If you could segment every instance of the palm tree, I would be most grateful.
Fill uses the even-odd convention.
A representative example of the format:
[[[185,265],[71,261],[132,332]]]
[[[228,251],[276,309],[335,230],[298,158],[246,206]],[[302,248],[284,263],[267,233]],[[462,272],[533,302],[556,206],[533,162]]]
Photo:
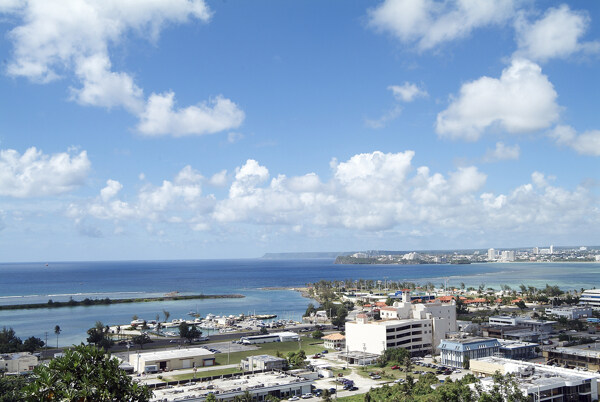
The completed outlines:
[[[54,329],[54,333],[56,334],[57,342],[57,346],[56,346],[58,350],[58,342],[59,334],[61,333],[61,329],[59,325],[56,325]]]

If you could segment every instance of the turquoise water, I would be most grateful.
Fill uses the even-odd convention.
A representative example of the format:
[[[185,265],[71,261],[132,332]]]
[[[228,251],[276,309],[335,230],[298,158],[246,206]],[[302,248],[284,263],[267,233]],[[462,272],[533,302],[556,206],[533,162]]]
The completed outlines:
[[[243,260],[81,262],[52,262],[47,265],[39,263],[0,264],[0,304],[34,303],[85,298],[160,296],[173,291],[183,294],[214,294],[239,293],[247,296],[242,299],[214,299],[89,306],[67,308],[8,311],[0,311],[0,326],[13,327],[20,337],[37,336],[43,339],[47,331],[50,346],[57,343],[52,331],[57,324],[63,331],[59,338],[60,346],[85,341],[85,331],[97,321],[110,325],[128,323],[134,314],[146,319],[153,319],[164,310],[171,312],[171,318],[186,318],[189,311],[197,311],[203,316],[207,314],[272,313],[284,318],[299,319],[310,301],[294,291],[278,290],[260,290],[266,287],[291,287],[321,280],[368,279],[382,279],[424,283],[431,280],[438,287],[447,277],[449,286],[459,286],[462,281],[467,286],[499,287],[502,283],[516,288],[521,283],[531,286],[559,285],[563,290],[600,287],[600,263],[527,263],[448,265],[335,265],[330,259],[292,260],[271,260],[249,259]]]

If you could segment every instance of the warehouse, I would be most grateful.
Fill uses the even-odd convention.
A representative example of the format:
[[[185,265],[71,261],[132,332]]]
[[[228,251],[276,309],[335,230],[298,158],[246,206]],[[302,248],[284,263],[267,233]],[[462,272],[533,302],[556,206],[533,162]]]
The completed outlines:
[[[129,362],[137,373],[163,371],[167,371],[197,367],[213,366],[215,363],[215,357],[213,353],[203,348],[189,348],[185,349],[179,349],[131,354],[129,358]]]

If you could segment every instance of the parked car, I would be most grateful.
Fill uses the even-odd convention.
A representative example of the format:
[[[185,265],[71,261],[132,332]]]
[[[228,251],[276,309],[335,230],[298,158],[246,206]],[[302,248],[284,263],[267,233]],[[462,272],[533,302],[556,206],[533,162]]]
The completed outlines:
[[[303,399],[309,399],[313,397],[313,394],[309,393],[305,394],[304,394],[300,397]]]
[[[299,397],[295,396],[291,397],[287,400],[290,401],[299,401],[300,399]]]
[[[391,370],[397,370],[401,368],[397,365],[395,365],[391,367]]]

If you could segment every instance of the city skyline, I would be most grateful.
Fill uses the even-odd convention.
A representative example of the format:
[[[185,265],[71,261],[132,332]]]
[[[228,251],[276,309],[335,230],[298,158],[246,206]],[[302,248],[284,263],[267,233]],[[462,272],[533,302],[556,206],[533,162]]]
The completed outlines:
[[[599,4],[497,0],[484,3],[392,0],[360,2],[229,2],[176,0],[169,3],[97,2],[80,0],[53,7],[42,1],[0,1],[1,54],[0,101],[0,261],[226,258],[257,257],[265,253],[346,250],[405,250],[514,248],[547,244],[597,245],[600,219],[599,187],[600,123],[596,118],[599,102],[600,8]]]

